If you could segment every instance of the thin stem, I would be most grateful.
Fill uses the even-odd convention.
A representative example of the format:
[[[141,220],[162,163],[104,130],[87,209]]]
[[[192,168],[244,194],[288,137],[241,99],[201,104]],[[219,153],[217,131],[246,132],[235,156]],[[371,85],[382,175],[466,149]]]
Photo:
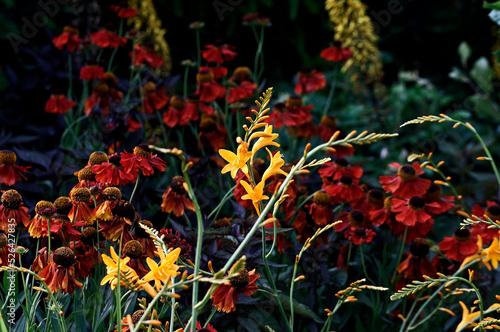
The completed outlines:
[[[202,327],[207,328],[208,325],[211,320],[217,311],[218,310],[214,307],[212,310],[211,314],[210,315],[205,322],[204,326]]]
[[[360,247],[360,254],[363,271],[367,279],[368,280],[374,285],[376,285],[376,283],[370,278],[368,273],[367,272],[364,258],[363,249],[363,244],[360,244],[359,249]]]
[[[190,67],[186,65],[186,66],[184,74],[183,91],[183,97],[186,98],[187,98],[188,79],[189,68]]]
[[[72,90],[73,84],[73,79],[72,60],[72,56],[70,52],[68,52],[68,75],[69,83],[68,90],[67,95],[68,93],[68,98],[72,99],[72,94],[73,88]]]
[[[134,196],[137,188],[138,187],[139,177],[140,179],[141,170],[139,170],[135,185],[129,200],[130,204],[131,203]]]
[[[171,299],[171,312],[170,319],[169,332],[173,332],[174,324],[175,320],[175,316],[176,310],[175,312],[176,299],[177,298],[173,297]],[[176,282],[175,281],[175,277],[172,278],[172,283]],[[172,293],[175,293],[175,289],[172,289]],[[181,323],[180,321],[179,323]]]
[[[330,107],[337,81],[336,80],[337,75],[339,68],[339,66],[336,66],[335,70],[332,76],[332,80],[328,97],[323,110],[323,116],[327,115]]]
[[[201,49],[200,34],[199,29],[195,29],[196,36],[197,54],[197,67],[199,68],[201,65]]]
[[[405,229],[402,241],[401,246],[399,250],[396,262],[395,270],[394,270],[392,278],[391,287],[392,289],[392,286],[395,282],[395,278],[397,274],[397,270],[402,258],[403,253],[405,245],[408,230],[408,226],[406,226]]]
[[[113,61],[118,49],[118,47],[116,47],[113,51],[110,57],[110,59],[108,63],[108,66],[107,71],[110,72],[111,70]],[[120,20],[120,24],[118,34],[121,37],[123,33],[123,28],[124,20],[122,17]]]
[[[120,271],[120,263],[122,252],[123,231],[120,236],[119,247],[118,259],[117,266],[117,285],[115,289],[116,300],[117,302],[116,308],[117,312],[117,331],[121,331],[121,322],[122,316],[121,309],[121,293],[120,276],[121,278]]]
[[[215,215],[213,219],[213,220],[209,226],[210,228],[210,226],[217,217],[221,209],[227,200],[234,194],[234,190],[236,187],[237,186],[233,186],[225,195],[215,209],[208,215],[207,219],[211,219],[215,212]]]

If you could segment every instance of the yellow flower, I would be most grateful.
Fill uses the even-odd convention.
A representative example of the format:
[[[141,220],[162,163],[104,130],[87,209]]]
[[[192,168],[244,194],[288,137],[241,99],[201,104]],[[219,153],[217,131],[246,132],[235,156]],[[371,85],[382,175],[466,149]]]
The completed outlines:
[[[248,168],[246,163],[252,157],[252,152],[247,152],[247,143],[241,142],[237,149],[237,154],[235,154],[231,151],[223,149],[219,149],[219,153],[223,159],[224,159],[229,163],[222,169],[221,173],[224,174],[230,171],[233,179],[234,179],[236,175],[238,170],[241,169],[243,173],[248,174]]]
[[[264,173],[262,177],[262,182],[265,182],[265,180],[272,176],[277,174],[281,174],[285,176],[289,175],[288,174],[282,170],[281,169],[281,168],[284,164],[284,160],[280,157],[283,157],[279,151],[273,155],[266,147],[266,149],[269,154],[271,158],[271,162],[269,166]]]
[[[466,265],[472,261],[483,257],[485,254],[482,250],[482,239],[480,235],[478,235],[477,238],[477,244],[478,248],[476,253],[469,256],[465,258],[461,265],[459,269],[461,269]]]
[[[260,214],[259,204],[262,200],[266,199],[270,199],[269,198],[268,196],[263,194],[263,190],[265,182],[263,180],[260,182],[253,188],[250,184],[243,180],[240,181],[246,192],[248,193],[240,198],[245,200],[250,199],[251,199],[256,210],[258,214],[259,216]]]
[[[116,253],[113,247],[110,248],[111,257],[104,254],[101,255],[103,260],[106,265],[107,271],[107,275],[101,280],[101,286],[109,282],[112,290],[116,287],[117,283],[118,261],[120,266],[120,272],[121,276],[125,275],[129,276],[128,280],[130,285],[131,282],[135,282],[139,279],[137,275],[134,270],[130,268],[127,264],[130,260],[129,256],[121,260]],[[127,284],[123,278],[120,278],[120,285],[127,286]]]
[[[144,278],[144,281],[150,282],[148,281],[154,280],[156,289],[160,291],[164,283],[170,283],[170,279],[176,276],[179,268],[175,263],[177,260],[181,251],[180,247],[170,252],[165,256],[162,250],[157,250],[160,258],[160,266],[155,261],[148,257],[146,261],[149,267],[150,271]]]
[[[462,306],[463,312],[462,319],[456,329],[456,332],[467,326],[468,327],[472,327],[477,325],[477,323],[472,322],[472,320],[480,315],[480,311],[474,312],[473,313],[474,308],[473,307],[470,313],[466,305],[461,301],[459,301],[460,305]]]
[[[264,129],[264,131],[255,133],[250,136],[249,142],[254,138],[259,137],[259,138],[255,143],[252,148],[252,149],[251,153],[253,158],[253,156],[257,151],[264,147],[271,145],[278,147],[281,145],[273,140],[279,136],[279,134],[275,133],[274,135],[272,132],[273,126],[271,125],[267,125]]]
[[[487,255],[482,260],[482,261],[488,269],[489,270],[491,270],[490,261],[494,269],[497,269],[498,265],[498,263],[500,260],[500,251],[499,240],[498,238],[494,238],[489,248],[483,249],[483,253]]]

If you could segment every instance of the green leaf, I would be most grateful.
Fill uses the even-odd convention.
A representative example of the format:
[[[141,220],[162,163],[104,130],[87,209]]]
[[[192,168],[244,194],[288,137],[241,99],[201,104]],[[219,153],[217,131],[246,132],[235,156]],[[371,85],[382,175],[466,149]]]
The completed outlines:
[[[478,94],[475,94],[468,99],[473,102],[474,106],[474,110],[477,114],[487,118],[492,119],[500,120],[500,111],[497,104],[496,104],[489,99],[482,96]]]
[[[458,54],[459,54],[462,66],[463,67],[465,68],[468,60],[471,54],[471,49],[467,42],[463,41],[462,41],[458,47]]]
[[[321,324],[325,322],[315,313],[308,307],[305,305],[300,303],[295,299],[294,298],[293,305],[294,309],[294,313],[305,317],[313,319],[315,322]],[[285,310],[290,311],[290,297],[281,293],[278,293],[279,300],[280,300]]]
[[[467,77],[463,71],[457,67],[453,66],[451,72],[447,76],[456,81],[463,82],[463,83],[467,82]]]
[[[484,1],[483,4],[483,8],[490,9],[495,9],[500,10],[500,1],[498,1],[493,3],[489,3],[486,1]]]
[[[471,77],[481,90],[487,93],[491,93],[493,91],[492,80],[494,75],[492,69],[491,69],[487,59],[485,57],[481,57],[474,63],[473,67],[470,72]]]

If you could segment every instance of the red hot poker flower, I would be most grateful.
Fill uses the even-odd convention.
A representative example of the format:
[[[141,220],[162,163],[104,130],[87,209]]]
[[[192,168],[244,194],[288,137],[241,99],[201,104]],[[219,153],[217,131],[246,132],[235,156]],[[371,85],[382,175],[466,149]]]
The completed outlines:
[[[52,39],[52,41],[55,47],[61,50],[65,49],[70,52],[77,50],[80,44],[80,39],[78,36],[79,30],[74,27],[70,26],[65,26],[62,34]]]
[[[205,50],[201,51],[203,59],[208,62],[213,61],[221,64],[222,63],[233,60],[237,53],[232,50],[236,47],[226,44],[220,39],[215,41],[213,45],[205,45]]]
[[[45,112],[49,113],[60,114],[64,114],[68,112],[72,107],[76,106],[76,102],[70,100],[63,94],[59,90],[55,90],[51,95],[47,102],[45,106]]]
[[[135,17],[139,10],[135,8],[132,8],[129,6],[127,1],[122,1],[117,5],[112,5],[110,6],[111,10],[115,12],[119,18],[125,19],[126,18],[131,18]]]
[[[325,76],[321,73],[311,69],[307,67],[303,67],[297,75],[297,82],[294,89],[295,94],[300,95],[311,93],[320,90],[324,89],[326,85],[326,80]]]
[[[164,172],[166,167],[167,163],[161,159],[155,154],[154,156],[151,150],[147,144],[140,144],[134,148],[133,154],[125,152],[126,153],[121,153],[121,163],[127,173],[134,173],[134,170],[141,169],[145,176],[149,176],[153,174],[155,168],[161,172]]]
[[[113,24],[107,24],[104,28],[94,33],[90,34],[91,39],[94,44],[102,48],[117,48],[123,46],[127,43],[127,39],[125,37],[121,37],[115,32],[115,28]]]
[[[467,257],[472,255],[477,252],[477,236],[471,236],[469,229],[457,229],[452,237],[445,237],[439,244],[439,249],[444,252],[446,257],[455,261],[461,262]]]
[[[21,166],[15,165],[17,158],[16,154],[12,151],[8,150],[0,150],[0,184],[4,184],[8,186],[11,186],[23,179],[26,180],[26,178],[23,173],[27,173],[30,166],[25,167]]]
[[[214,300],[213,304],[218,310],[227,313],[232,312],[236,310],[235,302],[237,302],[239,293],[250,296],[256,292],[258,288],[255,282],[260,276],[259,274],[255,274],[255,270],[248,271],[244,268],[237,277],[230,278],[230,285],[220,284],[211,296]]]
[[[382,185],[382,187],[386,192],[391,193],[395,196],[403,198],[409,198],[413,196],[423,196],[431,185],[431,180],[419,178],[418,176],[424,173],[420,167],[419,163],[416,161],[411,165],[401,165],[397,163],[390,164],[389,166],[398,168],[397,174],[393,176],[380,176],[379,180]]]

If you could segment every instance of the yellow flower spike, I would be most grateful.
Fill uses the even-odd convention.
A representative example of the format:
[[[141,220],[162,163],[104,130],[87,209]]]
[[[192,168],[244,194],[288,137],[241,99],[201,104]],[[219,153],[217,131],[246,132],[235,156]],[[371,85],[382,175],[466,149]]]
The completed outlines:
[[[163,251],[159,250],[160,262],[159,266],[155,261],[148,257],[146,260],[148,267],[149,265],[150,272],[144,277],[144,281],[148,282],[154,280],[156,289],[160,291],[164,283],[170,283],[170,279],[176,276],[179,268],[175,263],[177,260],[181,251],[180,247],[170,252],[165,256]]]
[[[470,313],[469,310],[465,304],[461,301],[458,302],[461,306],[463,310],[462,320],[459,324],[456,329],[456,332],[461,330],[462,328],[467,327],[472,327],[477,325],[477,323],[472,322],[472,320],[480,315],[480,312],[473,312],[473,308]]]
[[[273,126],[271,125],[267,125],[264,129],[263,133],[268,134],[272,135],[271,136],[265,137],[259,137],[259,138],[255,143],[252,148],[252,157],[254,156],[257,151],[264,147],[271,145],[278,147],[281,145],[273,140],[279,136],[279,134],[275,133],[274,135],[272,132]],[[254,136],[255,134],[251,135]],[[253,137],[254,138],[258,136]],[[251,141],[250,139],[249,142]]]
[[[274,175],[279,174],[286,176],[288,176],[288,173],[287,173],[280,168],[284,165],[284,160],[280,157],[283,157],[279,151],[273,155],[266,147],[266,149],[269,154],[271,158],[271,163],[262,176],[262,178],[261,182],[265,182],[265,180]]]
[[[241,180],[240,183],[244,188],[246,191],[248,193],[240,198],[246,200],[251,199],[256,210],[258,215],[260,216],[260,211],[259,204],[262,200],[266,199],[266,200],[270,198],[268,196],[263,194],[264,184],[265,184],[264,180],[260,182],[253,188],[250,184],[243,180]]]
[[[239,169],[243,170],[243,173],[248,174],[248,169],[247,162],[252,156],[252,152],[247,151],[248,143],[241,142],[237,149],[237,155],[231,151],[223,149],[219,149],[220,156],[228,162],[221,171],[222,175],[230,171],[233,179],[234,179]]]

